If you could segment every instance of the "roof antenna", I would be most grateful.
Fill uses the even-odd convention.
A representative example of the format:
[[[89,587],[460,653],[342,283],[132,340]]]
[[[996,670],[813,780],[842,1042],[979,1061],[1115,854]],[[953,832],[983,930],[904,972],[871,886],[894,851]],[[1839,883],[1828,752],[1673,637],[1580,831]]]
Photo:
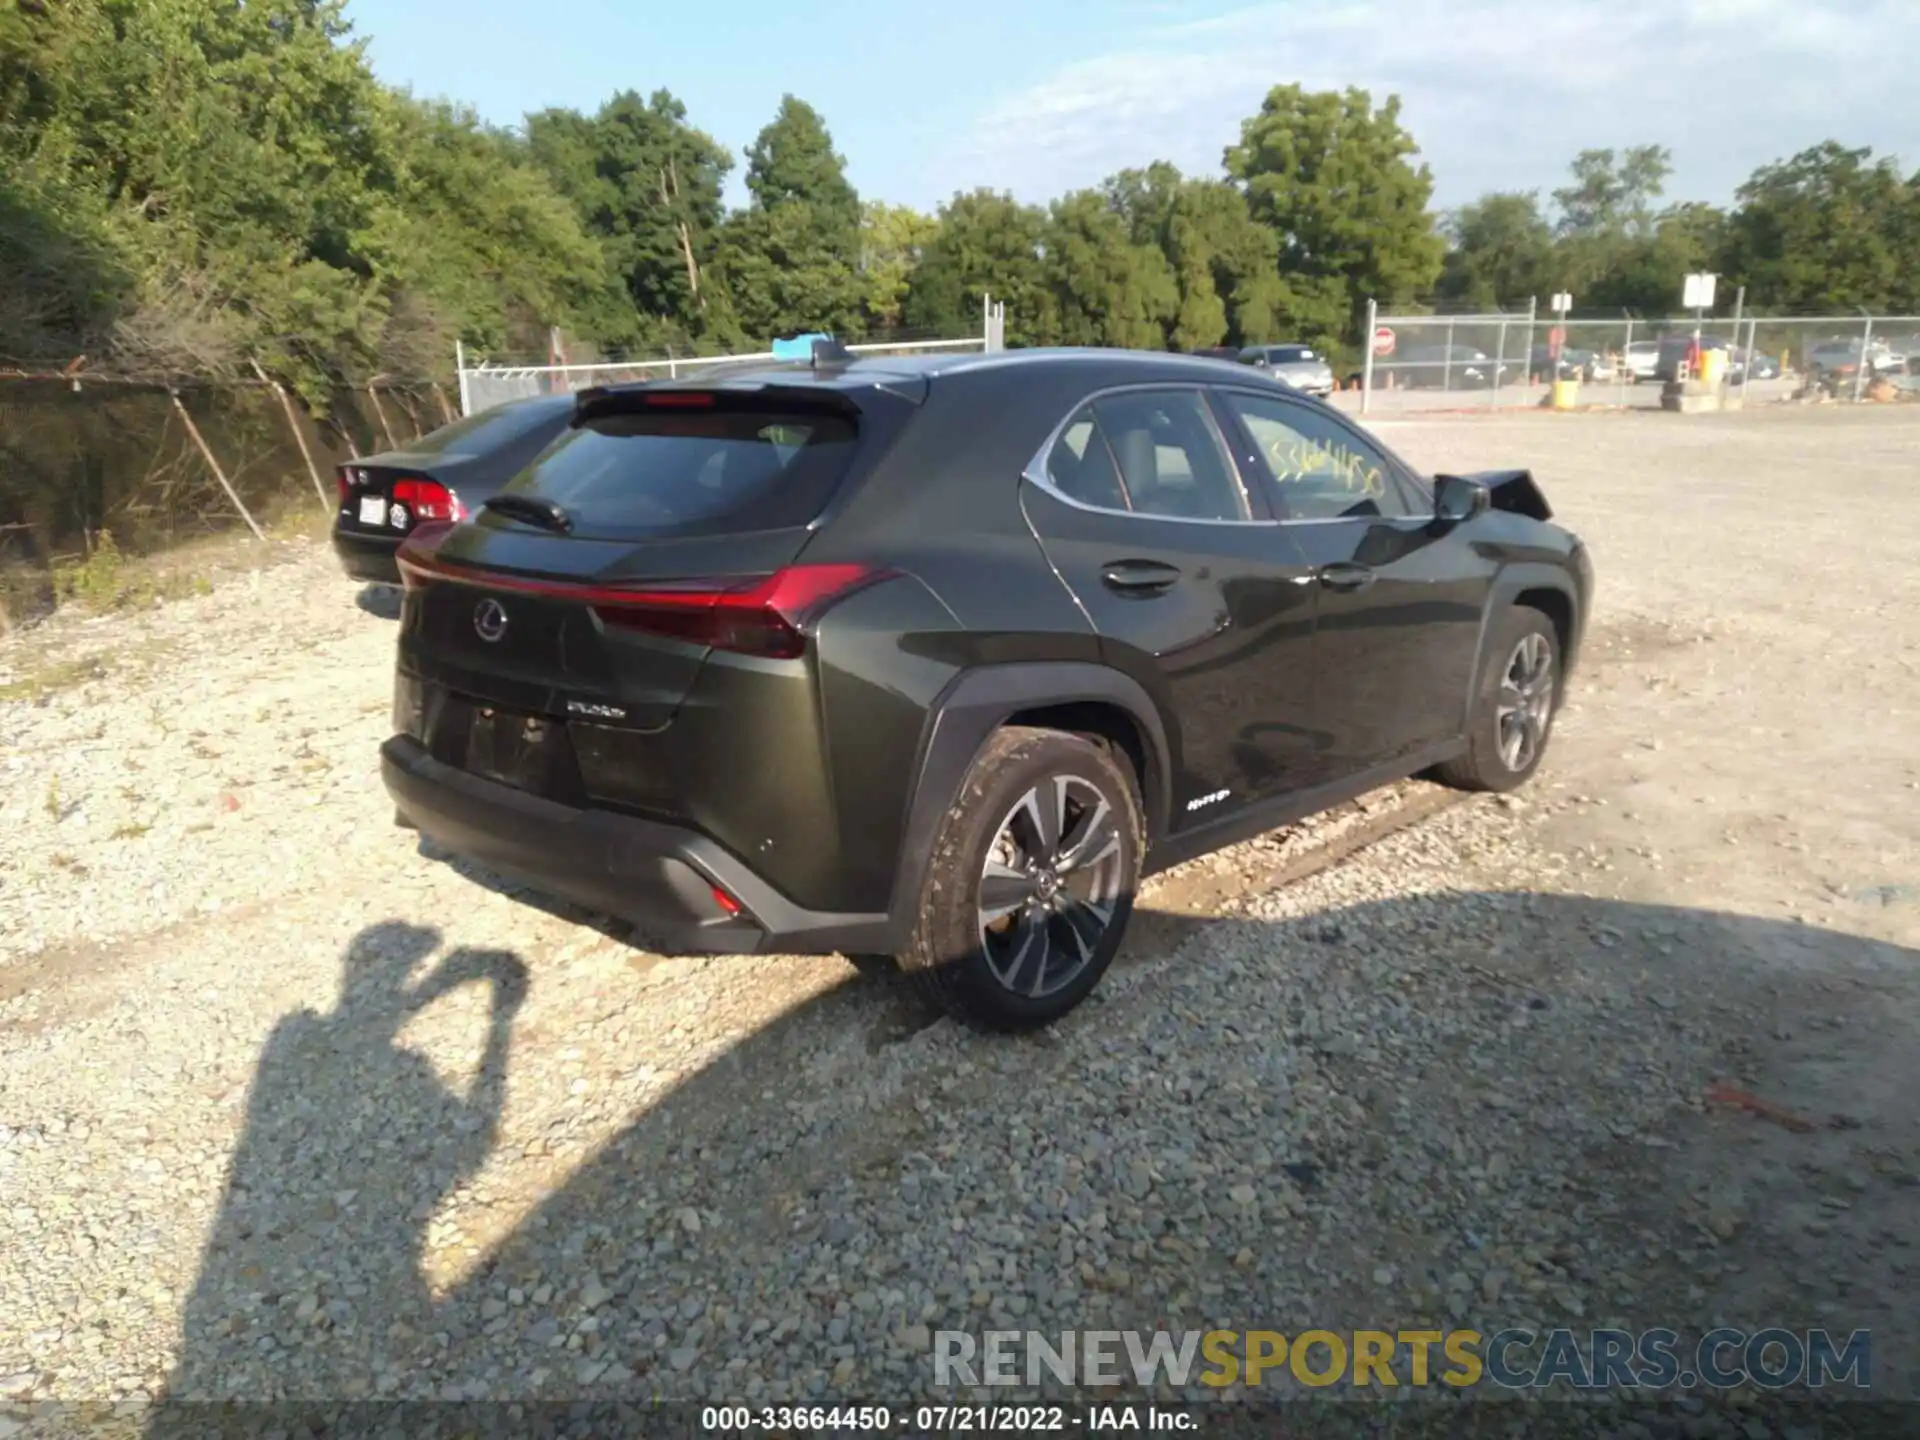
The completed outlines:
[[[811,360],[813,368],[818,369],[830,365],[842,365],[852,363],[856,356],[843,343],[829,335],[813,339]]]
[[[844,345],[827,332],[811,332],[775,340],[771,348],[772,357],[778,361],[805,362],[816,369],[826,366],[851,363],[855,357]]]

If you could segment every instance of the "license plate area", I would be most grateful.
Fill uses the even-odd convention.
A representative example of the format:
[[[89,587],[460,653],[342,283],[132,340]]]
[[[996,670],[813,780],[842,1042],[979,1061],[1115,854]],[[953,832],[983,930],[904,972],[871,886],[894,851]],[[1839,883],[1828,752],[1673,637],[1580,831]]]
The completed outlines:
[[[458,707],[466,716],[461,762],[467,773],[532,794],[570,804],[581,803],[583,793],[565,722],[468,701]]]
[[[383,496],[374,494],[361,496],[358,503],[358,520],[363,525],[379,527],[384,524],[386,516],[386,502]]]
[[[499,710],[490,706],[477,706],[472,709],[468,731],[467,768],[471,773],[538,794],[546,794],[550,783],[557,730],[564,728],[547,720]]]

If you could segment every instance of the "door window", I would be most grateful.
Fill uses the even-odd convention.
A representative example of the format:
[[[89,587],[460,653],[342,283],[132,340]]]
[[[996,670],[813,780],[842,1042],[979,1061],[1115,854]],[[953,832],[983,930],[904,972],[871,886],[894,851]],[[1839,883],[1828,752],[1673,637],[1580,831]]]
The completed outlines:
[[[1046,468],[1050,483],[1062,494],[1083,504],[1141,515],[1204,521],[1248,521],[1250,514],[1247,498],[1212,414],[1198,390],[1124,391],[1095,399],[1075,413],[1050,451]]]
[[[1385,456],[1358,434],[1329,414],[1303,405],[1229,390],[1221,395],[1230,411],[1240,420],[1270,472],[1284,520],[1324,520],[1350,518],[1410,518],[1424,513]]]

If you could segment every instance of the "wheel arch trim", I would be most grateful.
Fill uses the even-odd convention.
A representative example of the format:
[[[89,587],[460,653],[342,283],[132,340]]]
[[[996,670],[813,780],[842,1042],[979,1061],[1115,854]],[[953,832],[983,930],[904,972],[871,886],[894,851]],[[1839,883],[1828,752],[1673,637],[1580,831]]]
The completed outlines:
[[[1166,729],[1148,693],[1136,680],[1113,668],[1093,662],[1048,661],[998,664],[964,670],[949,682],[929,708],[910,789],[890,907],[893,926],[902,947],[908,942],[936,838],[972,765],[989,738],[1010,719],[1024,710],[1082,704],[1113,706],[1133,723],[1145,755],[1142,796],[1149,845],[1165,833],[1170,804],[1172,760]]]
[[[1583,600],[1577,580],[1566,567],[1543,561],[1519,561],[1502,566],[1492,582],[1481,621],[1472,676],[1463,711],[1463,733],[1470,729],[1473,710],[1488,660],[1487,649],[1492,632],[1494,617],[1516,606],[1528,593],[1545,591],[1558,595],[1567,607],[1568,623],[1561,643],[1560,684],[1563,688],[1577,658],[1585,620]]]

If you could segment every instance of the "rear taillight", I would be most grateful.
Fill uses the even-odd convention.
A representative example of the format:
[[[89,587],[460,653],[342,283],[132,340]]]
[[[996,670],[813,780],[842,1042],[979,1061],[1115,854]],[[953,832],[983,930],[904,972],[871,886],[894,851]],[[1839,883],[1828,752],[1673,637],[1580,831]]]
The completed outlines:
[[[354,483],[352,472],[348,466],[338,466],[336,472],[336,482],[339,500],[344,504],[349,500]]]
[[[678,639],[736,653],[791,659],[805,653],[805,626],[835,602],[885,576],[886,572],[855,564],[795,565],[764,578],[747,582],[688,582],[670,587],[599,592],[589,602],[604,624]]]
[[[806,649],[806,627],[836,603],[860,589],[890,577],[894,572],[858,564],[799,565],[749,580],[701,580],[613,586],[539,580],[466,569],[440,560],[434,553],[450,527],[443,525],[409,538],[397,556],[403,582],[411,590],[440,579],[484,589],[540,595],[584,604],[606,625],[741,654],[780,659],[798,658]]]
[[[466,511],[456,495],[446,487],[435,481],[416,478],[403,478],[393,482],[391,497],[394,502],[407,507],[416,523],[434,521],[456,521],[465,518]]]

